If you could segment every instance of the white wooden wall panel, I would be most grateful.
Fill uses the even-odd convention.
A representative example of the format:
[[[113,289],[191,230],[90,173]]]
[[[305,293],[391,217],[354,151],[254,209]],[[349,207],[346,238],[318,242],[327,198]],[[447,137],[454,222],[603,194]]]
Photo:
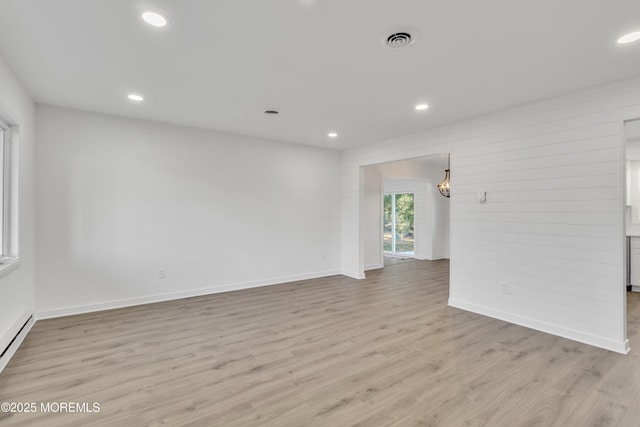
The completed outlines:
[[[640,118],[640,80],[636,79],[592,89],[502,112],[439,129],[353,149],[343,153],[343,271],[362,274],[362,266],[358,260],[358,170],[361,166],[451,151],[451,242],[450,305],[470,310],[620,352],[627,352],[624,284],[623,151],[622,124],[625,119]],[[487,191],[487,204],[477,203],[477,191]],[[502,293],[502,281],[508,281],[509,293]]]

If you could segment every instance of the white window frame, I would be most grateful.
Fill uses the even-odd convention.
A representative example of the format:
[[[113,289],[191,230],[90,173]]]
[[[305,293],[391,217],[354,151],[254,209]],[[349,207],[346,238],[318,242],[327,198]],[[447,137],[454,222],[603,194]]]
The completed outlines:
[[[0,127],[2,130],[2,170],[0,171],[2,175],[2,196],[0,200],[2,212],[2,234],[0,244],[0,278],[17,268],[19,264],[17,226],[18,201],[17,192],[17,163],[18,159],[16,143],[15,139],[17,134],[15,127],[10,126],[7,122],[0,118]]]

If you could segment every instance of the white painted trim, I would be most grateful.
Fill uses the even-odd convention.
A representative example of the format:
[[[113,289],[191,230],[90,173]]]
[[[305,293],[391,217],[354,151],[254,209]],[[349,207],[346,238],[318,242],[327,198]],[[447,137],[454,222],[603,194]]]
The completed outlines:
[[[365,271],[370,270],[384,268],[384,264],[382,263],[375,263],[377,264],[373,264],[365,266]]]
[[[634,292],[640,292],[640,286],[634,285],[632,285],[631,290]]]
[[[379,209],[380,207],[378,228],[380,237],[377,250],[378,250],[380,268],[384,268],[384,196],[385,198],[384,189],[384,182],[385,178],[381,172],[379,185],[380,191]],[[364,241],[363,236],[361,236],[361,240]],[[362,220],[362,218],[359,219]]]
[[[417,258],[413,255],[410,255],[406,253],[396,252],[392,252],[384,251],[384,256],[391,258],[405,259],[412,258],[412,259]]]
[[[7,351],[0,360],[0,374],[3,371],[26,337],[35,323],[37,321],[34,314],[28,321],[24,327],[15,339],[7,350]]]
[[[19,268],[22,262],[20,258],[13,260],[9,260],[2,263],[0,263],[0,279],[8,275]]]
[[[619,241],[621,246],[622,262],[620,266],[621,270],[621,282],[618,290],[621,303],[622,313],[621,326],[623,333],[623,337],[627,338],[628,334],[627,325],[628,327],[627,308],[627,274],[629,266],[627,264],[629,256],[628,251],[627,241],[626,218],[627,190],[626,186],[627,182],[626,142],[625,121],[621,121],[619,127],[619,143],[621,148],[618,157],[621,167],[619,183],[619,197],[622,202],[620,212],[620,224],[619,231],[621,235]],[[630,351],[629,344],[629,340],[626,338],[626,352]]]
[[[132,298],[78,306],[47,310],[37,311],[35,316],[37,320],[61,317],[66,316],[114,309],[159,302],[206,295],[279,284],[330,276],[341,274],[337,271],[327,271],[307,274],[280,277],[267,280],[244,282],[213,287],[195,289],[183,291]]]
[[[341,274],[348,277],[360,280],[363,279],[365,279],[365,274],[363,273],[355,273],[343,270],[340,274]]]
[[[623,354],[627,354],[630,350],[629,339],[620,342],[603,337],[589,334],[563,327],[510,313],[497,310],[488,307],[467,302],[455,299],[449,298],[448,305],[452,307],[457,308],[486,316],[533,329],[579,342]]]
[[[435,256],[437,257],[426,258],[428,257],[422,258],[415,257],[415,259],[420,260],[428,260],[433,261],[446,259],[450,259],[449,257],[443,256]]]

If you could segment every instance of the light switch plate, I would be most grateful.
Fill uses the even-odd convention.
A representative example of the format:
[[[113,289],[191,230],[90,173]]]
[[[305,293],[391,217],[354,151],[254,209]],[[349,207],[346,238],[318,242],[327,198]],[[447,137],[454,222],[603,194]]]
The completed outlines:
[[[486,198],[486,191],[480,191],[478,194],[478,199],[479,203],[483,204],[486,203],[487,199]]]

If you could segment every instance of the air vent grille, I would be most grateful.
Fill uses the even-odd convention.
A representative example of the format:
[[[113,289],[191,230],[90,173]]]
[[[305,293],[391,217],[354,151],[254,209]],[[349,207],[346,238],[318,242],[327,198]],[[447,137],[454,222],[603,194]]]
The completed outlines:
[[[386,43],[388,47],[394,48],[398,48],[407,46],[413,42],[411,34],[406,32],[397,32],[387,37]]]

